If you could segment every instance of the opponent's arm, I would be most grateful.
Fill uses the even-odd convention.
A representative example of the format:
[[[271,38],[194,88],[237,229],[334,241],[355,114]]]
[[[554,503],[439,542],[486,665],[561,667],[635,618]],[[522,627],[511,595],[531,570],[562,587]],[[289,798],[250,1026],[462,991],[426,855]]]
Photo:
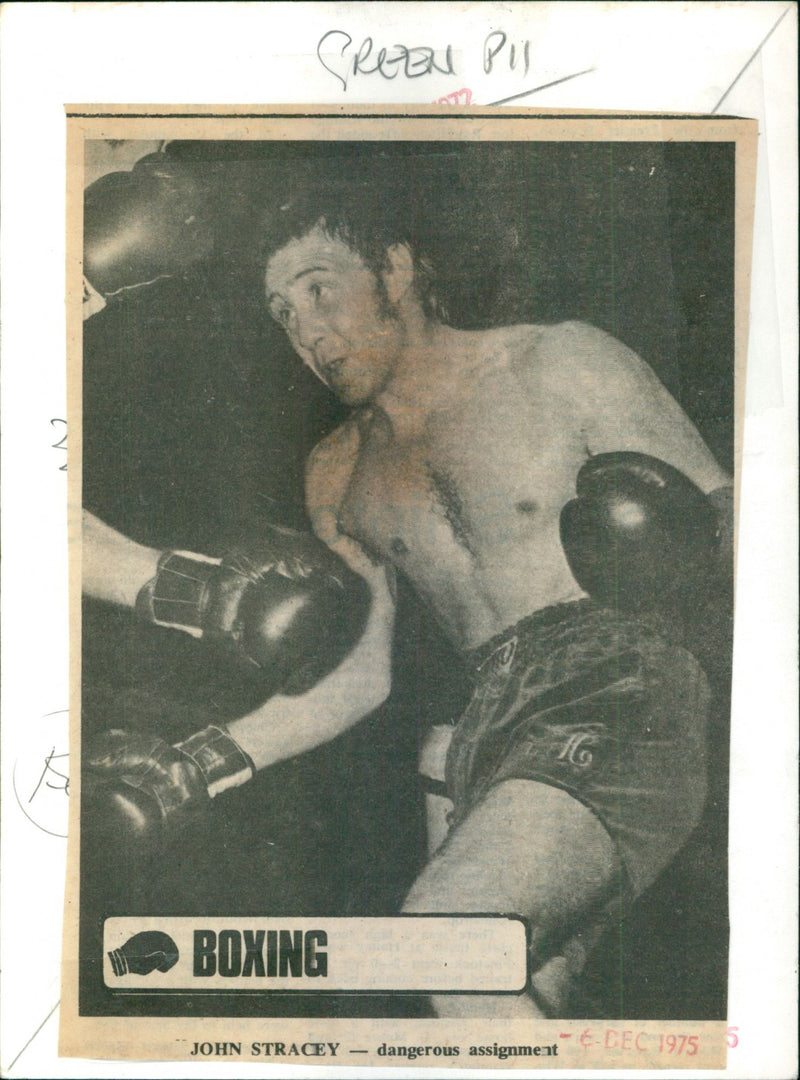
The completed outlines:
[[[95,816],[101,828],[123,843],[137,837],[146,839],[168,822],[179,823],[206,807],[219,794],[248,782],[255,772],[326,743],[378,708],[390,691],[390,662],[394,606],[385,571],[365,561],[363,554],[341,542],[337,550],[356,573],[366,573],[372,599],[364,633],[353,649],[335,669],[301,695],[275,694],[253,712],[227,724],[211,725],[174,746],[152,733],[113,731],[103,733],[91,741],[83,757],[98,808]]]
[[[328,742],[383,704],[390,690],[390,662],[394,606],[385,571],[372,565],[361,553],[341,541],[337,551],[357,574],[364,570],[372,597],[364,633],[338,666],[301,695],[277,693],[250,714],[224,725],[212,725],[174,746],[153,734],[115,731],[102,734],[88,747],[83,760],[93,784],[101,786],[95,797],[99,800],[97,817],[105,831],[110,831],[121,842],[150,836],[168,822],[179,822],[204,808],[220,793],[248,782],[257,771]]]
[[[134,608],[141,588],[156,575],[161,552],[139,544],[110,527],[85,509],[82,515],[82,582],[83,592],[90,597],[128,607]]]
[[[91,596],[133,608],[144,621],[193,635],[251,674],[257,673],[270,692],[302,693],[339,664],[361,635],[366,623],[371,596],[362,574],[315,536],[266,523],[219,559],[195,552],[159,551],[138,544],[84,512],[84,591]]]
[[[157,736],[119,732],[106,733],[90,748],[85,760],[95,779],[116,779],[116,785],[105,791],[104,813],[119,818],[122,833],[149,832],[153,826],[184,816],[223,791],[248,781],[255,771],[329,741],[381,705],[389,693],[394,600],[385,568],[375,565],[351,539],[337,531],[326,536],[328,557],[350,577],[358,580],[369,596],[368,610],[355,635],[350,618],[350,647],[337,666],[313,660],[310,670],[302,661],[303,635],[289,624],[290,648],[281,647],[283,661],[293,658],[300,668],[302,693],[278,692],[250,714],[226,725],[211,726],[172,748]],[[309,511],[320,528],[329,509],[343,473],[332,468],[342,455],[322,450],[312,458],[308,477]],[[306,624],[306,634],[319,649],[318,627]],[[315,493],[325,492],[324,506],[316,501]],[[320,613],[319,605],[311,604],[311,613]]]

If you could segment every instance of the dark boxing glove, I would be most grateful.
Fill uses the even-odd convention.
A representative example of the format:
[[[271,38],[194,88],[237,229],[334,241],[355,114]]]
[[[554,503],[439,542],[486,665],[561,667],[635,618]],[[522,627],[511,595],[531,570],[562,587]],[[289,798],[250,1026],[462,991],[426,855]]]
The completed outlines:
[[[593,456],[582,466],[576,481],[577,498],[564,505],[560,518],[561,541],[572,573],[581,587],[593,598],[606,605],[626,610],[680,610],[705,590],[713,576],[719,543],[719,532],[716,512],[706,496],[680,471],[658,459],[636,452],[615,452]]]
[[[176,964],[179,958],[179,954],[176,944],[170,936],[160,931],[144,931],[131,936],[122,947],[107,952],[114,975],[120,977],[129,973],[146,975],[154,971],[166,972]]]
[[[84,195],[84,294],[86,316],[102,308],[104,298],[180,273],[209,253],[213,245],[209,200],[205,187],[190,167],[163,154],[152,154],[138,161],[131,172],[114,172],[101,177],[87,188]]]
[[[154,734],[113,730],[99,735],[88,745],[83,761],[89,794],[90,816],[106,834],[121,840],[149,839],[159,834],[166,823],[181,823],[208,806],[211,799],[230,788],[246,783],[255,773],[255,765],[223,726],[210,726],[173,747]]]
[[[161,558],[156,576],[139,592],[137,612],[152,623],[184,630],[217,648],[218,652],[260,676],[272,693],[301,694],[338,666],[364,633],[370,605],[370,593],[366,582],[315,536],[271,525],[264,529],[257,544],[231,553],[220,561],[185,552],[166,552]]]

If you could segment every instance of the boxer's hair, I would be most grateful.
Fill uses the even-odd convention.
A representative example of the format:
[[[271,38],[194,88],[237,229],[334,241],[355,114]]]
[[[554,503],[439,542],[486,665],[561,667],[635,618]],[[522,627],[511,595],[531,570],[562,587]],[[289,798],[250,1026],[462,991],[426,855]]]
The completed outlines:
[[[317,163],[307,173],[291,196],[266,215],[263,232],[263,265],[279,250],[293,240],[301,239],[319,225],[333,239],[342,241],[362,258],[366,266],[375,274],[382,290],[381,272],[388,267],[388,250],[395,245],[405,245],[411,253],[414,265],[414,287],[426,315],[446,322],[446,312],[436,290],[435,264],[428,251],[420,205],[414,201],[424,198],[415,185],[413,160],[364,159],[360,156],[354,159],[327,161],[324,174]]]

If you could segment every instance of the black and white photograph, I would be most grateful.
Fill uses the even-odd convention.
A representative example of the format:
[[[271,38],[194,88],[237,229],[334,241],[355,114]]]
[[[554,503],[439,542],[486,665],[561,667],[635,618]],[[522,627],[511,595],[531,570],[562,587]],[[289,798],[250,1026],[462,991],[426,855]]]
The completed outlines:
[[[311,138],[84,139],[83,143],[82,452],[81,786],[79,1015],[89,1017],[269,1017],[724,1021],[728,955],[727,832],[735,462],[735,246],[743,126],[694,122],[682,137],[657,139],[638,122],[608,121],[608,137],[583,137],[568,120],[548,138],[521,113],[500,129],[401,139],[389,120],[380,138],[339,138],[333,117]],[[514,992],[326,991],[309,939],[316,919],[512,915],[525,922],[525,984]],[[160,922],[228,916],[262,930],[207,932],[203,949],[223,981],[212,995],[185,981],[167,995],[153,980],[177,963],[180,950]],[[106,949],[111,919],[126,919],[118,947]],[[136,992],[115,990],[114,976],[141,975]]]

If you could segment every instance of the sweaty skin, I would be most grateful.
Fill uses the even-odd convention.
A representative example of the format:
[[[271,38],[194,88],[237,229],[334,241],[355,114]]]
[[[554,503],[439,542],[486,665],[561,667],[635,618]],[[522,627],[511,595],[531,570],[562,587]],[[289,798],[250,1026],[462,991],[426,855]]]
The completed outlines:
[[[307,507],[317,534],[331,544],[347,536],[375,561],[399,568],[408,576],[458,647],[471,650],[536,610],[584,596],[565,561],[558,534],[561,508],[574,496],[576,474],[591,454],[625,450],[649,454],[673,464],[707,493],[729,482],[683,411],[638,356],[606,333],[578,322],[464,332],[426,318],[416,287],[412,254],[403,244],[389,248],[379,277],[345,243],[326,234],[322,223],[275,254],[267,266],[266,285],[271,311],[286,331],[298,355],[353,411],[349,420],[313,450],[307,469]],[[611,894],[621,871],[613,842],[592,812],[565,792],[528,779],[500,782],[443,843],[415,882],[403,910],[421,912],[517,911],[531,919],[534,946],[560,926],[580,927],[588,912]],[[544,959],[532,977],[532,996],[433,997],[438,1015],[558,1016],[570,975],[583,961],[575,938],[559,955]]]

